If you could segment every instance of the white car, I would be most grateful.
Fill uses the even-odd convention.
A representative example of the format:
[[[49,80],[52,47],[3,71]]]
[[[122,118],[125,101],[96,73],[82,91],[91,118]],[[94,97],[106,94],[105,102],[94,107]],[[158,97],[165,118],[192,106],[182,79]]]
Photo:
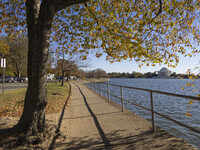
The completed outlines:
[[[28,78],[26,77],[18,77],[15,79],[19,82],[23,82],[28,81]]]

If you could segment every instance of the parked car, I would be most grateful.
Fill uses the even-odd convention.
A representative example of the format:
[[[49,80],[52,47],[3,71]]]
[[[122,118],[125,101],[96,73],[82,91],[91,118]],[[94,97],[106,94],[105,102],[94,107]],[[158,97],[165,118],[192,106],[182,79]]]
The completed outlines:
[[[5,77],[4,81],[7,82],[14,82],[14,79],[10,76],[5,76]],[[2,84],[3,80],[3,76],[0,77],[0,81]]]
[[[15,77],[15,81],[22,82],[28,81],[28,78],[26,77]]]

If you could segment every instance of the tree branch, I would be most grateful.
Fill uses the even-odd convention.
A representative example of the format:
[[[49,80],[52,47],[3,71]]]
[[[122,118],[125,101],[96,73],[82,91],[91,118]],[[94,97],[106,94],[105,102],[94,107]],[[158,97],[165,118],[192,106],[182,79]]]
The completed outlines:
[[[159,10],[155,17],[149,22],[150,25],[152,21],[153,22],[156,17],[158,17],[158,15],[162,13],[162,0],[159,0],[160,5]]]
[[[95,21],[96,21],[97,25],[99,25],[99,22],[97,18],[94,13],[89,10],[88,10],[92,16]],[[85,7],[88,7],[86,2],[85,4],[84,2]]]
[[[90,0],[54,0],[55,5],[56,9],[56,11],[62,10],[63,9],[72,5],[84,3],[88,2]]]

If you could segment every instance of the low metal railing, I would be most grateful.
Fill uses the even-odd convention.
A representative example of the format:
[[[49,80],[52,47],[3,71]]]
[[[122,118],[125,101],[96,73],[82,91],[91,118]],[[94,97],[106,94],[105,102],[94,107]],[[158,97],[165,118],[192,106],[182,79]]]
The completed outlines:
[[[131,87],[127,86],[123,86],[112,84],[110,84],[102,82],[92,82],[87,84],[90,89],[95,91],[97,94],[97,90],[101,91],[100,92],[100,96],[102,96],[102,92],[107,93],[108,97],[107,96],[109,103],[110,101],[110,96],[116,97],[117,98],[121,100],[122,111],[124,111],[124,102],[126,102],[128,103],[136,106],[142,108],[151,112],[152,126],[152,130],[155,131],[155,123],[154,116],[155,114],[160,116],[173,122],[180,125],[181,126],[185,127],[196,133],[200,134],[200,130],[194,128],[176,120],[162,114],[155,111],[154,110],[154,104],[153,97],[153,93],[157,93],[167,95],[174,96],[182,98],[193,99],[191,100],[196,100],[200,101],[200,99],[199,97],[191,96],[184,95],[171,93],[159,91],[146,89]],[[127,100],[123,98],[123,88],[139,90],[144,91],[150,92],[150,99],[151,109],[145,107],[132,102]],[[113,86],[120,87],[120,97],[111,93],[110,92],[110,86]],[[102,84],[108,85],[107,86],[107,91],[103,90],[102,88]],[[97,84],[99,84],[99,87],[101,88],[98,88]]]

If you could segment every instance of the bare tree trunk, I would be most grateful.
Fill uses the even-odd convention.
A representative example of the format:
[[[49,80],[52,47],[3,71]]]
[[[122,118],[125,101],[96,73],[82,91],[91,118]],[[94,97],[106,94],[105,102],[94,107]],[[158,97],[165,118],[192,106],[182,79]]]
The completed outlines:
[[[67,76],[67,82],[69,82],[70,74],[68,71]]]
[[[64,51],[63,53],[63,58],[61,66],[62,68],[62,81],[61,86],[65,85],[64,84],[64,75],[65,77],[64,70]]]
[[[63,69],[62,72],[62,79],[61,86],[63,86],[65,81],[65,73]]]

